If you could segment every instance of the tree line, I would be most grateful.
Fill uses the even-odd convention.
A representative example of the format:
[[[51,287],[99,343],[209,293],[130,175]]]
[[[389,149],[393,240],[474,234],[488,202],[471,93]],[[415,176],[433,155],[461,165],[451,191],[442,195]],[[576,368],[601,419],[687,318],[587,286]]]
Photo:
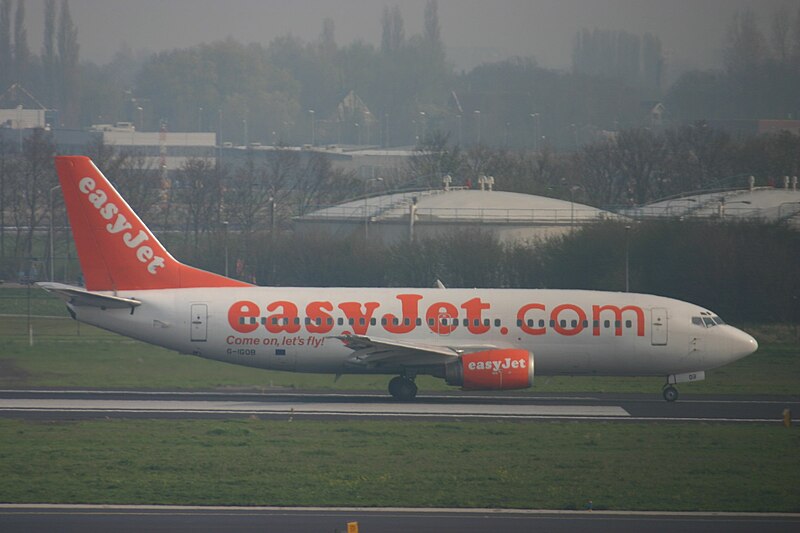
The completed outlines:
[[[701,190],[746,187],[750,175],[755,177],[757,186],[781,185],[783,176],[800,175],[800,136],[788,132],[752,137],[738,138],[710,126],[703,121],[693,124],[656,131],[644,128],[623,129],[613,135],[587,143],[574,152],[557,152],[548,147],[534,152],[476,146],[463,148],[453,143],[448,135],[435,134],[415,152],[409,163],[408,176],[421,186],[441,186],[440,176],[451,174],[457,185],[476,184],[479,175],[494,175],[496,189],[568,199],[600,207],[641,205],[666,197]]]
[[[60,7],[56,7],[56,0],[44,0],[44,32],[40,56],[31,51],[25,26],[26,12],[24,0],[17,0],[15,10],[12,0],[0,0],[0,95],[15,86],[25,88],[41,105],[58,111],[56,127],[78,128],[84,125],[81,114],[81,91],[83,67],[80,63],[78,36],[78,31],[71,17],[68,0],[61,0]],[[26,107],[31,107],[30,102],[26,102]]]
[[[123,45],[105,66],[79,61],[78,30],[70,16],[68,0],[44,0],[45,29],[40,55],[27,42],[25,0],[0,0],[0,91],[18,82],[50,108],[59,109],[58,125],[74,128],[126,120],[147,131],[158,131],[164,123],[170,131],[217,131],[221,142],[248,143],[413,145],[426,142],[434,130],[447,133],[461,146],[485,144],[496,147],[537,150],[544,146],[573,151],[607,133],[647,125],[647,113],[641,102],[665,99],[668,116],[680,121],[743,118],[796,118],[800,67],[800,15],[783,8],[775,13],[769,33],[763,32],[754,12],[746,10],[735,15],[723,49],[726,60],[721,70],[685,72],[670,88],[663,87],[667,67],[658,36],[585,28],[575,34],[572,70],[567,72],[539,67],[533,56],[482,64],[467,72],[456,72],[447,61],[436,0],[429,0],[424,7],[424,24],[421,34],[407,35],[401,9],[387,6],[378,22],[382,36],[379,46],[358,41],[338,44],[332,19],[323,20],[318,38],[308,43],[291,35],[275,36],[267,45],[241,43],[232,39],[144,55]]]
[[[768,33],[764,32],[755,13],[750,9],[738,12],[730,23],[722,68],[708,71],[691,71],[682,75],[670,89],[666,97],[667,106],[672,109],[677,119],[690,121],[700,119],[714,120],[771,119],[800,119],[800,100],[797,89],[800,85],[800,7],[793,13],[785,3],[772,14]]]

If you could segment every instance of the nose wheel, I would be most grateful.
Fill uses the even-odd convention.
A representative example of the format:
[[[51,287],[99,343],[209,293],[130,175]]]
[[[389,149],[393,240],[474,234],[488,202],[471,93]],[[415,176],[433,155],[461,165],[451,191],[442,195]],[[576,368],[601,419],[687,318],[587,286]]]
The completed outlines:
[[[678,398],[679,394],[677,389],[671,385],[668,385],[663,388],[662,394],[664,398],[667,402],[675,402]]]
[[[405,376],[396,376],[390,380],[388,387],[389,392],[392,396],[394,398],[399,401],[410,401],[414,399],[417,393],[417,386],[413,380]]]

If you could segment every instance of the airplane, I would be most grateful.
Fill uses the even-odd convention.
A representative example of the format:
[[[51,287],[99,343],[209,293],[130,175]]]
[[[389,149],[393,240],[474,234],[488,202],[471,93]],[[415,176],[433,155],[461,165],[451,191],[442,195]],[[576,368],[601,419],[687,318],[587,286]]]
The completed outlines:
[[[55,163],[86,287],[47,282],[38,284],[63,299],[73,319],[177,352],[249,367],[296,372],[394,375],[388,385],[390,395],[400,401],[412,401],[417,395],[416,375],[431,375],[468,391],[525,389],[533,385],[534,375],[635,376],[664,376],[663,398],[671,402],[679,398],[676,384],[705,379],[705,371],[733,362],[758,350],[754,337],[723,322],[717,314],[694,304],[656,295],[585,290],[525,289],[450,289],[439,283],[437,288],[316,288],[260,287],[187,265],[175,260],[87,156],[56,156]]]

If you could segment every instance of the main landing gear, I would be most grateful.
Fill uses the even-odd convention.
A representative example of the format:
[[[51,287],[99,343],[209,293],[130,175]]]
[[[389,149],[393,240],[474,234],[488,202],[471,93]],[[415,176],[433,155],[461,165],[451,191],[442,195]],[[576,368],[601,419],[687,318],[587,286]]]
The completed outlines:
[[[673,386],[669,384],[665,384],[663,389],[662,394],[664,398],[667,402],[673,402],[677,400],[679,395],[678,390]]]
[[[390,395],[399,401],[410,401],[414,399],[418,390],[414,380],[406,376],[396,376],[390,380],[388,387]]]

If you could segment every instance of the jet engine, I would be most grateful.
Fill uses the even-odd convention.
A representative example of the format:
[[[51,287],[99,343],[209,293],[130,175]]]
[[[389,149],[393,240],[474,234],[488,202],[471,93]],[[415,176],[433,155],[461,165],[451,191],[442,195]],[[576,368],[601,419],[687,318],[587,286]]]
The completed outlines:
[[[448,385],[461,386],[462,390],[492,390],[529,388],[532,384],[534,375],[534,358],[532,353],[521,349],[499,349],[469,353],[463,355],[456,361],[445,366],[445,380]]]

